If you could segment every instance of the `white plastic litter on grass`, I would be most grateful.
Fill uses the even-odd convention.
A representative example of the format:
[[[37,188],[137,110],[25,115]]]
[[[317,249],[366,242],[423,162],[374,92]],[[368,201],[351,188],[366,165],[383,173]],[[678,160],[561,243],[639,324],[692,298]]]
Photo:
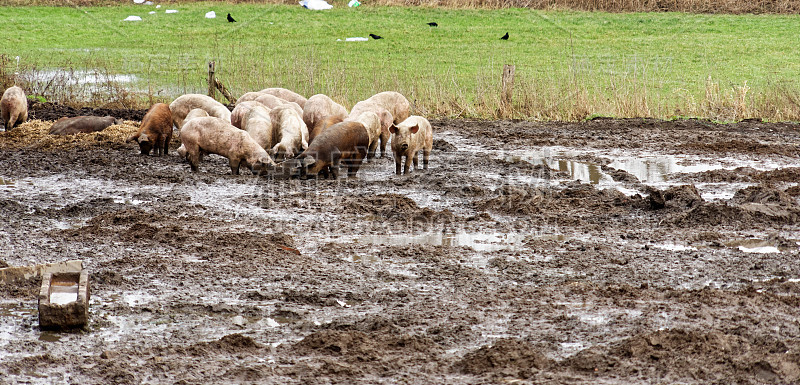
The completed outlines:
[[[166,10],[165,13],[169,14],[174,13],[178,13],[178,10]]]
[[[161,8],[161,7],[160,3],[159,5],[156,5],[156,8]]]
[[[205,14],[205,18],[207,18],[211,19],[216,18],[216,15],[214,11],[210,11]]]
[[[133,0],[135,4],[140,4],[144,3],[145,0]]]
[[[140,21],[142,20],[141,17],[137,16],[128,16],[127,18],[122,21]]]
[[[150,11],[149,14],[154,14],[157,12],[155,11]]]
[[[328,3],[324,0],[303,0],[298,3],[302,6],[310,10],[326,10],[334,7]]]
[[[350,38],[346,38],[345,41],[368,41],[368,38],[362,37],[348,37]],[[341,41],[341,39],[337,39],[337,41]]]

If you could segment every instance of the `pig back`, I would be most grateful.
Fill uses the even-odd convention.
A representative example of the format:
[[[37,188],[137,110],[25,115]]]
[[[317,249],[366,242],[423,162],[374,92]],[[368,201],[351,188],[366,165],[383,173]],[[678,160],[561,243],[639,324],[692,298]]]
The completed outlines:
[[[101,131],[115,123],[115,118],[110,116],[101,117],[93,116],[79,116],[77,117],[59,119],[51,128],[49,132],[50,134],[61,135],[67,135],[81,133],[88,133]]]
[[[309,147],[308,152],[314,151],[325,154],[328,154],[335,149],[344,152],[354,151],[362,147],[365,152],[369,144],[369,135],[362,123],[351,121],[340,122],[329,127],[316,137]]]

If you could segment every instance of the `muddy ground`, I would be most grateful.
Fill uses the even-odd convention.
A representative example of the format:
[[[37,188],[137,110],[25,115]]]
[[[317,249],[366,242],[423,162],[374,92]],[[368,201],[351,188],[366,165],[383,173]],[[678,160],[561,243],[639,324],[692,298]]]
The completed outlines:
[[[37,327],[36,280],[0,285],[0,383],[163,383],[186,384],[229,383],[322,384],[382,383],[719,384],[800,383],[800,125],[752,121],[723,125],[697,120],[673,121],[600,119],[581,123],[434,121],[435,146],[429,170],[395,177],[393,161],[385,158],[364,166],[356,180],[320,181],[274,180],[249,175],[231,176],[225,159],[210,155],[196,174],[172,152],[166,157],[139,156],[136,148],[117,139],[134,130],[136,121],[113,127],[120,135],[93,135],[55,142],[24,134],[51,123],[34,121],[0,136],[0,264],[15,266],[82,258],[92,277],[91,319],[87,328],[67,333],[43,332]]]

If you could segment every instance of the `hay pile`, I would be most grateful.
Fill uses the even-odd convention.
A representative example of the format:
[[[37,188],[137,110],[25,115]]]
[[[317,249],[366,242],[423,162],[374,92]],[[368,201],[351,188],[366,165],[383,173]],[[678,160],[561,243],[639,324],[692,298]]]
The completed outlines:
[[[96,146],[105,147],[112,145],[124,144],[125,140],[138,130],[139,122],[125,120],[122,124],[110,126],[102,131],[90,133],[82,133],[70,135],[50,135],[49,131],[55,121],[30,120],[8,131],[0,131],[0,150],[32,149],[45,150],[56,150],[70,148],[92,147]]]

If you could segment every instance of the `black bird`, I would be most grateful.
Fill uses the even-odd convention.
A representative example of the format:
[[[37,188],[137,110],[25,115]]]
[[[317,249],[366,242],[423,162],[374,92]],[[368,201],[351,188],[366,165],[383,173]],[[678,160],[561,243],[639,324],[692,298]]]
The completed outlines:
[[[236,20],[232,17],[230,13],[228,13],[227,16],[227,21],[230,22],[236,22]]]
[[[499,39],[503,40],[507,40],[509,39],[509,35],[507,31],[504,36],[503,34],[503,36]]]
[[[426,24],[432,27],[438,27],[438,24],[435,22],[430,22],[428,23]]]
[[[370,32],[369,36],[376,40],[379,39],[383,39],[382,37],[371,33]]]

